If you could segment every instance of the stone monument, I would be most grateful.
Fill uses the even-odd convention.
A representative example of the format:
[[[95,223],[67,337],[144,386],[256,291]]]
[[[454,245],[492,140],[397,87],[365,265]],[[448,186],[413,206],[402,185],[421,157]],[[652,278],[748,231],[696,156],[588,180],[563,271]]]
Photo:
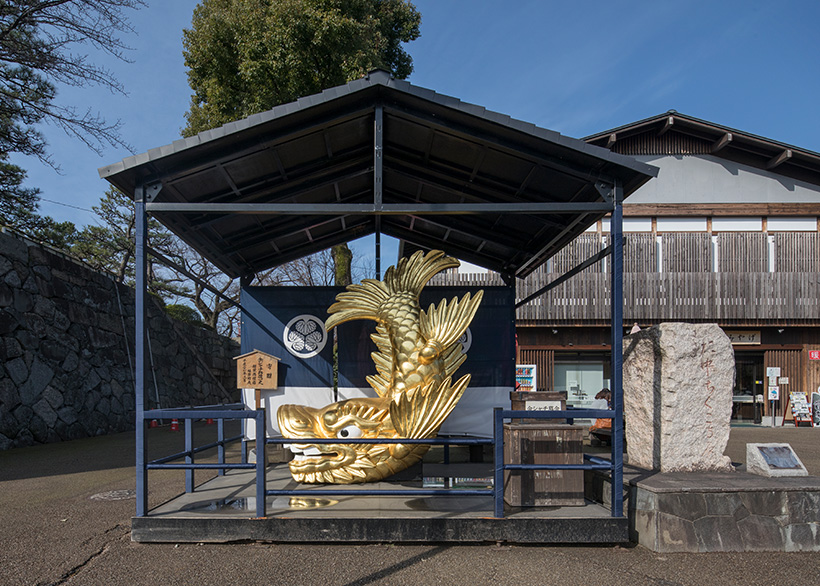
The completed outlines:
[[[637,467],[665,472],[733,471],[730,459],[724,453],[729,437],[735,369],[734,353],[729,338],[716,324],[664,323],[624,337],[624,365],[623,369],[624,413],[628,463]]]

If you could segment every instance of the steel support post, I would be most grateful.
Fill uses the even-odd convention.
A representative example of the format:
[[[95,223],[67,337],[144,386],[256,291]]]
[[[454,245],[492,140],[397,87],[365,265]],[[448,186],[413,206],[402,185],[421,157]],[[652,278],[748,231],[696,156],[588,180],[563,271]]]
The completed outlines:
[[[503,435],[503,425],[502,408],[494,408],[493,412],[494,424],[494,483],[493,487],[494,493],[494,518],[503,518],[504,510],[504,503],[503,499],[504,487],[504,466]]]
[[[194,464],[193,429],[193,425],[194,421],[191,417],[184,420],[185,452],[186,452],[185,459],[186,464]],[[185,470],[185,489],[186,493],[190,493],[194,491],[194,470],[191,468]]]
[[[266,468],[265,464],[266,458],[266,409],[263,407],[256,411],[255,419],[256,453],[256,517],[262,518],[266,516]]]
[[[217,421],[217,440],[219,444],[217,447],[218,461],[221,465],[225,463],[225,447],[224,442],[225,438],[224,433],[224,419],[220,418]],[[221,468],[218,472],[219,477],[225,475],[225,469]]]
[[[135,424],[136,436],[136,516],[141,517],[147,514],[148,493],[146,459],[147,443],[146,439],[144,390],[145,386],[146,309],[147,265],[146,259],[147,221],[145,206],[144,188],[140,185],[135,190],[135,341],[135,400],[136,420]]]
[[[373,188],[374,208],[381,211],[383,204],[383,154],[384,140],[383,117],[383,105],[376,105],[374,116],[374,181]],[[376,216],[375,247],[376,279],[381,280],[381,233],[380,218]]]
[[[611,215],[610,231],[612,252],[611,258],[611,390],[613,415],[612,426],[612,472],[611,483],[612,493],[611,500],[612,506],[611,513],[613,517],[623,517],[623,391],[622,378],[623,356],[623,212],[622,208],[623,192],[620,183],[616,182],[613,189],[613,209]]]

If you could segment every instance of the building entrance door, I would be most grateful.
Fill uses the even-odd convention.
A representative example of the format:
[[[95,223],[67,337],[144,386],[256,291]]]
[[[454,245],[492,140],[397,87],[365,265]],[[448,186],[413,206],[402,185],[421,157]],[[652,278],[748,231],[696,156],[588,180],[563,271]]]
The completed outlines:
[[[736,366],[735,385],[733,391],[733,403],[732,418],[736,420],[744,420],[753,421],[755,417],[755,396],[764,395],[765,391],[764,353],[745,353],[736,352]],[[757,407],[762,409],[762,404]]]

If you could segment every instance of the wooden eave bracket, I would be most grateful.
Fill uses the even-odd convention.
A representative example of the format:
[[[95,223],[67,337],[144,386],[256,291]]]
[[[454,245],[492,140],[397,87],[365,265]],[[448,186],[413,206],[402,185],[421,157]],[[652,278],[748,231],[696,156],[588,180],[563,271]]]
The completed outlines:
[[[726,132],[721,138],[714,142],[711,148],[711,152],[715,153],[723,149],[731,143],[733,139],[732,133]]]
[[[771,169],[776,167],[787,161],[792,157],[793,153],[791,149],[784,149],[781,153],[769,160],[766,165],[766,169]]]
[[[674,124],[674,116],[668,116],[662,128],[658,131],[658,136],[662,136],[670,130]]]

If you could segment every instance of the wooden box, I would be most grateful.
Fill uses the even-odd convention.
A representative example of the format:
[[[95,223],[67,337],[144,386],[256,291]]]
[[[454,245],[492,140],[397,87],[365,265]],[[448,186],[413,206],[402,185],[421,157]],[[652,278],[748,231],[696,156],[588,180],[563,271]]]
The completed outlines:
[[[582,428],[574,425],[558,424],[542,424],[510,423],[504,425],[504,464],[583,464],[582,439]],[[510,506],[580,506],[584,504],[583,470],[536,470],[512,471],[504,470],[504,499]]]
[[[511,407],[513,410],[536,411],[557,411],[566,409],[566,393],[552,391],[548,392],[541,391],[533,392],[526,392],[514,391],[510,393]],[[513,419],[513,423],[544,423],[544,420]],[[554,423],[566,423],[566,419],[557,419],[551,421]]]

